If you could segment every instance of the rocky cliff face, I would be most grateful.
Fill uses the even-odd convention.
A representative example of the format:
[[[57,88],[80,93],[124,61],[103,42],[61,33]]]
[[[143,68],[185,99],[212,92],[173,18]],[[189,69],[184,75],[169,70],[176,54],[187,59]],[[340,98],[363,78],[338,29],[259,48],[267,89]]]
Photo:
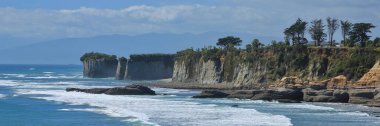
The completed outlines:
[[[356,86],[368,86],[379,87],[380,85],[380,61],[377,61],[371,69],[365,74],[364,75],[358,82],[357,84],[359,84]]]
[[[176,61],[174,65],[174,71],[173,73],[172,80],[176,82],[195,82],[203,84],[213,84],[222,82],[221,71],[222,65],[221,61],[217,60],[218,61],[214,61],[208,60],[210,61],[203,62],[199,62],[192,64],[186,64],[186,62],[182,61]]]
[[[131,55],[129,61],[128,59],[127,66],[125,72],[124,79],[129,80],[151,80],[162,79],[171,78],[173,74],[174,59],[174,55],[157,55],[151,54],[153,55],[138,55],[140,56],[135,55]]]
[[[117,65],[117,60],[96,59],[95,59],[91,59],[83,61],[83,75],[86,77],[97,78],[114,77]]]
[[[118,80],[123,80],[125,75],[125,73],[127,66],[127,59],[123,57],[121,58],[119,58],[117,67],[116,72],[115,79]]]
[[[269,86],[269,84],[279,82],[282,77],[293,76],[299,77],[304,82],[318,81],[323,80],[341,75],[345,75],[350,80],[356,80],[369,70],[375,62],[375,57],[379,56],[379,53],[372,50],[340,48],[299,48],[293,47],[279,50],[273,49],[265,49],[252,52],[237,51],[224,53],[219,56],[211,58],[208,53],[191,51],[186,54],[182,52],[177,56],[174,67],[174,72],[172,78],[173,82],[196,83],[201,84],[214,84],[223,83],[232,84],[237,87],[256,88],[265,88]]]

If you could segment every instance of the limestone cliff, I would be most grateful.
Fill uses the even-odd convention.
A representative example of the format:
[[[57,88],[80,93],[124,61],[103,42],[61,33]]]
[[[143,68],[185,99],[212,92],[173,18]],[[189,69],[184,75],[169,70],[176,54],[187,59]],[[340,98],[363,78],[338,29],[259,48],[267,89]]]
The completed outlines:
[[[297,76],[305,82],[325,80],[339,75],[343,75],[349,79],[347,80],[357,80],[372,67],[379,55],[380,54],[372,49],[340,48],[287,47],[278,47],[276,48],[268,48],[251,51],[241,50],[223,51],[215,49],[203,49],[202,51],[186,50],[177,53],[177,57],[174,65],[173,82],[195,83],[202,84],[216,84],[220,83],[231,84],[236,87],[257,88],[265,88],[269,86],[269,84],[279,82],[283,77],[290,76]]]
[[[102,54],[103,53],[98,53],[90,52],[92,53],[87,53],[82,56],[81,59],[81,60],[83,64],[83,76],[87,77],[96,78],[114,77],[118,61],[117,62],[116,56],[112,55]]]
[[[119,58],[116,72],[115,79],[118,80],[123,80],[124,78],[127,65],[127,59],[123,57]]]
[[[130,59],[128,60],[127,65],[125,72],[124,79],[129,80],[149,80],[162,79],[171,78],[173,73],[174,59],[174,55],[166,54],[143,54],[141,55],[130,55]]]

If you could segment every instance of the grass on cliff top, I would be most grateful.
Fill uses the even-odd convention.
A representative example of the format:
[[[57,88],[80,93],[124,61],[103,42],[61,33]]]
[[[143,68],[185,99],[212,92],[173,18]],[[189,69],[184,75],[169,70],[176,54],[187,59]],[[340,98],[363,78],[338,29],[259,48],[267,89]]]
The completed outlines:
[[[92,59],[96,60],[98,59],[113,60],[117,60],[116,58],[118,57],[115,55],[110,55],[102,53],[94,52],[88,52],[90,53],[86,53],[82,56],[81,57],[80,59],[83,63],[83,61],[87,61]]]
[[[175,56],[175,54],[133,54],[131,55],[130,56],[130,60],[135,61],[151,61],[166,60],[173,61]]]

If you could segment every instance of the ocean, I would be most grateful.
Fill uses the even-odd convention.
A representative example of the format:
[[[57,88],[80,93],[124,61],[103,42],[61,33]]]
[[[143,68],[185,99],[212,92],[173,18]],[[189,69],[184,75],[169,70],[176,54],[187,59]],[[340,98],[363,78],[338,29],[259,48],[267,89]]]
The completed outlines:
[[[158,94],[165,94],[167,95],[147,96],[115,96],[100,94],[89,94],[77,92],[65,92],[65,88],[69,87],[84,88],[107,87],[123,86],[131,84],[146,83],[153,83],[156,81],[119,81],[112,78],[98,79],[84,78],[82,75],[82,66],[78,65],[0,65],[0,125],[9,126],[82,126],[86,125],[93,126],[142,126],[146,125],[179,126],[230,126],[234,125],[241,126],[306,126],[373,126],[380,125],[380,117],[372,116],[366,112],[380,111],[379,108],[372,108],[359,105],[331,103],[279,103],[275,101],[248,100],[230,99],[196,99],[190,97],[197,94],[200,90],[192,90],[153,88]]]

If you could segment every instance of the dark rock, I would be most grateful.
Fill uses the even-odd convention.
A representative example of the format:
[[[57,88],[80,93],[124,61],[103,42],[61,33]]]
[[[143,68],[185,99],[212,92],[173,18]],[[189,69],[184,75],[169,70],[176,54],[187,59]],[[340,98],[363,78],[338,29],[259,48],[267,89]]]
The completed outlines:
[[[235,91],[231,91],[229,93],[231,94],[226,97],[231,98],[247,99],[251,99],[254,95],[255,97],[255,94],[258,94],[258,91],[256,90],[239,90]]]
[[[68,92],[73,91],[89,93],[94,94],[100,94],[117,95],[156,95],[155,91],[154,91],[147,87],[139,85],[130,85],[128,86],[123,87],[107,88],[95,88],[89,89],[71,88],[66,88],[67,93]]]
[[[230,91],[230,96],[229,94],[228,98],[250,99],[255,100],[268,100],[285,99],[294,100],[298,101],[302,100],[303,94],[300,89],[296,89],[280,88],[276,88],[278,89],[270,90],[246,90],[234,91]]]
[[[301,103],[301,101],[297,100],[283,99],[277,99],[278,102],[283,103]]]
[[[301,101],[303,98],[303,94],[301,89],[297,89],[281,88],[277,88],[277,89],[273,91],[273,98],[271,99],[285,99],[296,100]]]
[[[366,104],[372,102],[374,98],[376,93],[375,94],[375,90],[371,89],[353,89],[349,91],[349,103],[360,104]]]
[[[238,105],[233,105],[230,107],[238,107]]]
[[[315,90],[308,88],[303,90],[303,100],[309,102],[336,102],[347,103],[349,99],[349,95],[348,95],[347,91],[343,90]]]
[[[192,97],[195,98],[224,98],[228,96],[229,94],[226,93],[221,91],[213,90],[204,90],[206,91],[202,91],[201,94],[194,96]]]

